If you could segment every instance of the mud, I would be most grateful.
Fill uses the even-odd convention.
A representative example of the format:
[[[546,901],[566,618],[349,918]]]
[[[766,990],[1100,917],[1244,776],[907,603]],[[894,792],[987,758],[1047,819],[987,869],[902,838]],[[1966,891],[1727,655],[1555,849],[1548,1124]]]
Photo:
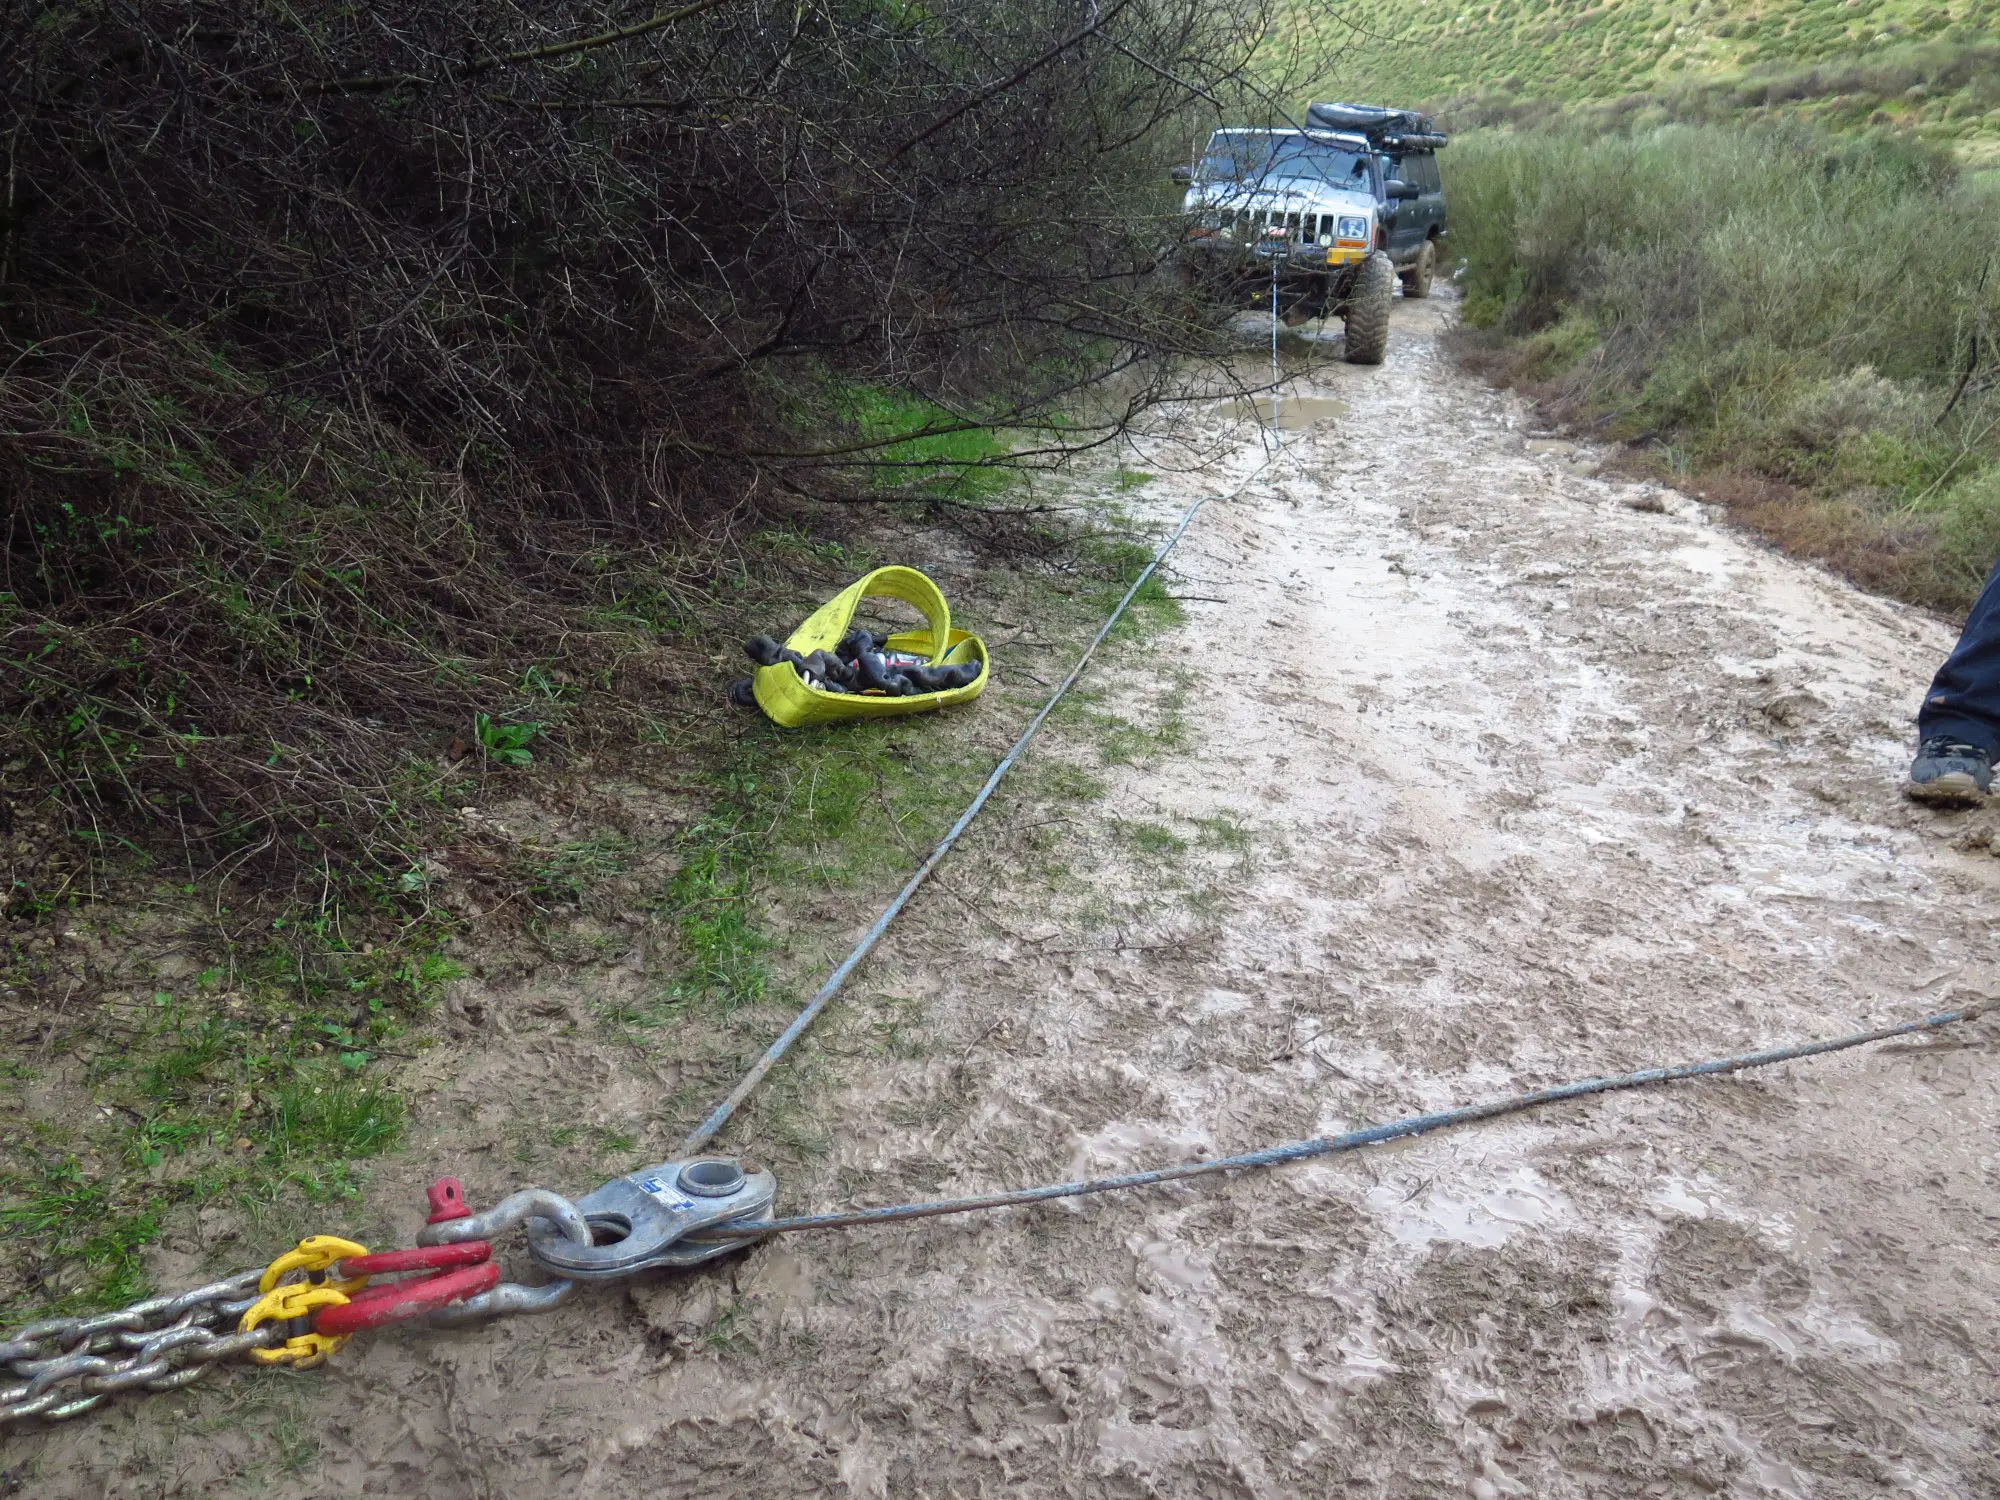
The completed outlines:
[[[1071,759],[1110,782],[1098,802],[1045,806],[1007,794],[816,1037],[824,1150],[782,1184],[785,1211],[1004,1186],[1252,1147],[1571,1078],[1849,1030],[1995,984],[1991,814],[1923,814],[1898,800],[1910,716],[1950,632],[1738,537],[1682,495],[1591,476],[1590,450],[1536,434],[1523,407],[1458,375],[1436,349],[1440,303],[1399,303],[1386,367],[1315,366],[1292,393],[1347,406],[1346,420],[1301,428],[1233,504],[1204,511],[1176,560],[1190,618],[1162,647],[1186,678],[1127,667],[1109,703],[1140,726],[1182,717],[1183,744],[1109,765],[1076,715],[1035,755]],[[40,1494],[212,1493],[254,1469],[263,1494],[1254,1497],[1970,1496],[2000,1493],[1994,1342],[2000,1279],[1993,1026],[1964,1034],[1651,1093],[1617,1096],[1274,1173],[996,1215],[785,1241],[698,1274],[578,1297],[551,1317],[451,1335],[396,1333],[356,1342],[322,1376],[238,1378],[171,1420],[126,1407],[93,1428],[34,1440]],[[673,1081],[535,1034],[530,1017],[580,1004],[558,984],[501,1008],[518,1032],[440,1087],[399,1192],[421,1180],[427,1149],[469,1140],[461,1119],[557,1100],[579,1122],[635,1118]],[[1252,471],[1269,449],[1250,433],[1225,474],[1165,480],[1143,492],[1162,517]],[[294,1468],[270,1461],[286,1424],[316,1436]],[[476,1196],[515,1179],[499,1153],[477,1159]]]

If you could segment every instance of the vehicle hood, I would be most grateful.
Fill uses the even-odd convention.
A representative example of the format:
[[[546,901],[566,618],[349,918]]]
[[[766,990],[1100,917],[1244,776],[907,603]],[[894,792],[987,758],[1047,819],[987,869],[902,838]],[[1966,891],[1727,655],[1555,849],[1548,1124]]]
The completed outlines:
[[[1252,185],[1232,182],[1197,184],[1187,192],[1184,208],[1186,212],[1256,209],[1306,213],[1371,213],[1378,207],[1371,192],[1335,188],[1316,178],[1266,178]]]

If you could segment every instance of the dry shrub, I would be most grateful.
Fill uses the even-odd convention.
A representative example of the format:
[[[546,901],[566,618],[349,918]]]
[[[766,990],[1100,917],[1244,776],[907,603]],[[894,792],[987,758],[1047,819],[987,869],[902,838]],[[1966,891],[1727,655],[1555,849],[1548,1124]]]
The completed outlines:
[[[41,826],[173,851],[192,870],[398,868],[437,788],[419,770],[482,712],[526,714],[523,683],[561,673],[605,686],[661,632],[699,630],[712,561],[769,495],[865,495],[869,467],[913,462],[899,436],[853,419],[855,390],[918,392],[919,433],[1045,422],[1109,376],[1121,382],[1109,425],[1151,399],[1171,360],[1204,348],[1210,332],[1157,272],[1173,198],[1164,176],[1204,114],[1245,93],[1266,0],[713,1],[652,13],[610,4],[391,3],[305,12],[249,0],[15,6],[1,26],[8,164],[0,241],[0,480],[6,499],[0,582],[0,798]],[[45,902],[50,881],[17,849],[15,899]]]

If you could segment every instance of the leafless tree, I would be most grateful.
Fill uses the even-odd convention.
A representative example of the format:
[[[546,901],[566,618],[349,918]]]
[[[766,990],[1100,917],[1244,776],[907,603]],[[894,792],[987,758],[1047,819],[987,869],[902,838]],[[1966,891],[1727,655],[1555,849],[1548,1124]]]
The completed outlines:
[[[889,386],[933,401],[920,433],[1097,411],[1111,425],[1156,395],[1173,360],[1207,348],[1213,331],[1160,270],[1174,232],[1165,169],[1219,113],[1271,107],[1270,0],[701,0],[664,11],[601,0],[390,0],[364,6],[277,6],[265,0],[85,0],[10,6],[4,36],[5,199],[0,225],[0,790],[124,838],[194,840],[208,860],[353,858],[396,802],[398,769],[533,661],[588,647],[590,606],[639,559],[729,526],[759,492],[866,493],[858,469],[898,462],[897,434],[855,426],[844,393]]]

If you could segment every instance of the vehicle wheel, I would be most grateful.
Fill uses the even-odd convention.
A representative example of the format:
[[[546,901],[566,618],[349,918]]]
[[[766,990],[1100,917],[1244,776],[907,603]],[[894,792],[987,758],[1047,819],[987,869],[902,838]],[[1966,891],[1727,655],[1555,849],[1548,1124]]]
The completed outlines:
[[[1370,254],[1361,267],[1350,296],[1343,307],[1345,361],[1356,364],[1380,364],[1385,356],[1392,299],[1396,276],[1392,262],[1386,254],[1378,251]]]
[[[1427,298],[1430,294],[1436,263],[1436,242],[1427,239],[1416,262],[1401,275],[1404,296],[1413,299]]]

